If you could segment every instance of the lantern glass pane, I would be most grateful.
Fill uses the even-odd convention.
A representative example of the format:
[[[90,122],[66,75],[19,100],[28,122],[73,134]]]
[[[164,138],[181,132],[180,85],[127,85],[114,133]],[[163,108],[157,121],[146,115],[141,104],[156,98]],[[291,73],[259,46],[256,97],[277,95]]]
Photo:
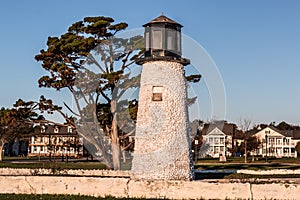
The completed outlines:
[[[149,32],[146,32],[145,35],[145,46],[146,50],[149,50]]]
[[[162,31],[160,30],[153,30],[153,32],[152,45],[153,49],[162,49]]]
[[[172,30],[167,30],[167,50],[174,51],[176,51],[176,39],[175,35],[176,37],[176,32]]]
[[[181,33],[179,32],[177,32],[177,53],[178,51],[181,55]]]

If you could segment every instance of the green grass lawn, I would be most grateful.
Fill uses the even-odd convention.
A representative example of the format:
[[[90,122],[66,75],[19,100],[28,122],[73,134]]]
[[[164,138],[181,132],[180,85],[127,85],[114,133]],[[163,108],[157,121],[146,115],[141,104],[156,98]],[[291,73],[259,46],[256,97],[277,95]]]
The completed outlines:
[[[269,163],[266,163],[264,158],[259,158],[252,161],[249,157],[248,163],[244,163],[244,158],[239,157],[237,158],[227,158],[227,162],[222,163],[217,159],[210,158],[206,159],[198,159],[194,166],[196,170],[222,170],[227,169],[231,170],[244,169],[259,170],[282,169],[300,169],[300,158],[280,158],[282,159],[270,158],[268,159]],[[91,162],[89,161],[83,160],[76,162],[61,162],[61,159],[57,159],[56,162],[49,162],[49,158],[43,158],[39,161],[35,160],[31,158],[9,157],[5,157],[4,162],[0,162],[0,168],[6,168],[4,167],[13,168],[33,168],[31,169],[40,168],[47,168],[68,169],[106,169],[106,166],[100,162],[96,161]],[[131,170],[131,162],[129,161],[126,163],[122,163],[122,170]]]
[[[199,161],[193,165],[196,170],[237,170],[241,169],[256,170],[261,170],[284,169],[289,169],[291,170],[300,169],[300,158],[283,158],[279,159],[273,158],[269,158],[267,163],[265,158],[260,158],[252,160],[250,157],[246,164],[243,157],[237,158],[227,158],[227,162],[222,163],[217,159],[210,158],[206,159],[202,159],[198,160]],[[267,179],[272,178],[300,178],[300,175],[295,175],[291,174],[285,175],[253,175],[233,173],[234,174],[227,174],[223,171],[219,171],[219,173],[204,173],[196,174],[196,179],[200,180],[209,178],[210,179],[214,177],[220,179],[218,178],[235,179],[246,180],[258,178],[262,179],[267,178]]]
[[[249,163],[250,164],[244,163],[210,163],[212,164],[206,163],[198,163],[193,167],[197,170],[236,170],[241,169],[258,170],[262,170],[281,169],[292,169],[290,170],[300,169],[300,165],[296,165],[292,164],[293,165],[282,163],[257,163],[253,164]]]
[[[32,169],[41,168],[47,168],[66,169],[87,169],[85,170],[92,169],[106,169],[106,166],[103,164],[99,162],[71,162],[67,163],[63,162],[48,162],[40,161],[42,162],[18,163],[0,162],[0,168],[28,168]]]
[[[27,160],[25,161],[37,160],[40,158],[36,157],[28,157],[12,156],[4,156],[3,159],[3,161],[19,161],[24,160],[22,161]],[[41,155],[40,160],[49,160],[49,157],[42,157]]]
[[[73,161],[75,160],[70,158],[68,164],[65,157],[63,163],[61,157],[53,159],[52,158],[52,162],[50,162],[49,157],[39,157],[41,158],[33,157],[20,157],[16,156],[12,157],[5,156],[3,160],[5,162],[0,162],[0,168],[8,167],[9,168],[51,168],[54,162],[58,167],[59,167],[63,169],[106,169],[106,166],[100,162],[96,160],[91,161],[91,160],[87,161],[86,159],[74,159],[77,161]],[[131,168],[132,160],[128,159],[125,163],[121,161],[121,170],[130,170]]]
[[[269,157],[268,162],[266,162],[265,158],[257,158],[252,161],[252,157],[248,159],[246,164],[244,161],[244,158],[239,157],[237,158],[227,158],[227,162],[221,163],[223,162],[219,162],[219,159],[210,158],[206,159],[198,159],[197,163],[194,164],[196,170],[207,170],[228,169],[236,169],[234,170],[241,169],[261,170],[280,169],[300,169],[300,159],[298,158],[280,158],[282,159],[270,158]]]
[[[300,164],[300,158],[268,158],[268,162],[271,163],[283,163],[296,164]],[[227,157],[227,162],[225,163],[244,163],[245,160],[244,157]],[[197,163],[219,163],[219,159],[217,158],[201,158],[197,160]],[[252,161],[252,157],[248,157],[247,162],[248,163],[266,163],[266,159],[262,157],[254,157],[254,161]]]

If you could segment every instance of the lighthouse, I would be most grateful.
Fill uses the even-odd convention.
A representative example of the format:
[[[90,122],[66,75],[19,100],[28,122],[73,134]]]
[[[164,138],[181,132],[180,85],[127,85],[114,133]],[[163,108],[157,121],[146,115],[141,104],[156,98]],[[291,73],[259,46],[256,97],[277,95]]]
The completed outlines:
[[[138,110],[137,119],[135,141],[134,155],[132,163],[132,178],[140,180],[191,180],[193,176],[193,165],[191,157],[191,152],[189,132],[189,124],[187,104],[187,83],[186,83],[184,66],[190,63],[189,59],[182,58],[181,29],[183,26],[163,14],[144,25],[144,39],[145,49],[144,56],[136,61],[137,64],[142,65]]]

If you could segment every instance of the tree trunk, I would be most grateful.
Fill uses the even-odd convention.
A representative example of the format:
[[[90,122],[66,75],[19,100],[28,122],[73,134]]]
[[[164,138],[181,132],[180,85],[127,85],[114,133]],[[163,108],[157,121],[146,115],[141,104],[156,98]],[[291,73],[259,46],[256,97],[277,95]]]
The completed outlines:
[[[117,121],[116,104],[116,100],[113,100],[111,103],[111,110],[113,114],[112,126],[111,135],[112,154],[113,166],[114,170],[120,170],[121,166],[120,160],[121,152],[119,140],[118,131]]]
[[[123,163],[126,163],[126,151],[124,149],[122,152]]]
[[[114,170],[119,170],[121,166],[120,165],[120,159],[121,151],[119,141],[118,132],[116,114],[114,114],[114,116],[112,124],[112,139],[111,137],[112,145],[112,154],[113,166]]]
[[[3,160],[3,151],[5,143],[6,142],[0,141],[0,162],[4,161]]]

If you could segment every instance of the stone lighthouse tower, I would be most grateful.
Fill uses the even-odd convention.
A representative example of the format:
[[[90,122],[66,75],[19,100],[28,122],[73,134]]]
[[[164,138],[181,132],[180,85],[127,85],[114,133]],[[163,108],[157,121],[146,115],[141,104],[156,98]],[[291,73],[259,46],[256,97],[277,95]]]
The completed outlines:
[[[184,66],[189,64],[189,60],[181,57],[182,53],[181,40],[181,31],[182,25],[163,15],[161,15],[144,25],[145,29],[145,50],[144,57],[138,60],[136,63],[142,65],[141,83],[140,90],[136,130],[134,155],[132,167],[133,178],[137,179],[156,180],[190,180],[193,176],[193,170],[191,156],[187,102],[187,93]]]

